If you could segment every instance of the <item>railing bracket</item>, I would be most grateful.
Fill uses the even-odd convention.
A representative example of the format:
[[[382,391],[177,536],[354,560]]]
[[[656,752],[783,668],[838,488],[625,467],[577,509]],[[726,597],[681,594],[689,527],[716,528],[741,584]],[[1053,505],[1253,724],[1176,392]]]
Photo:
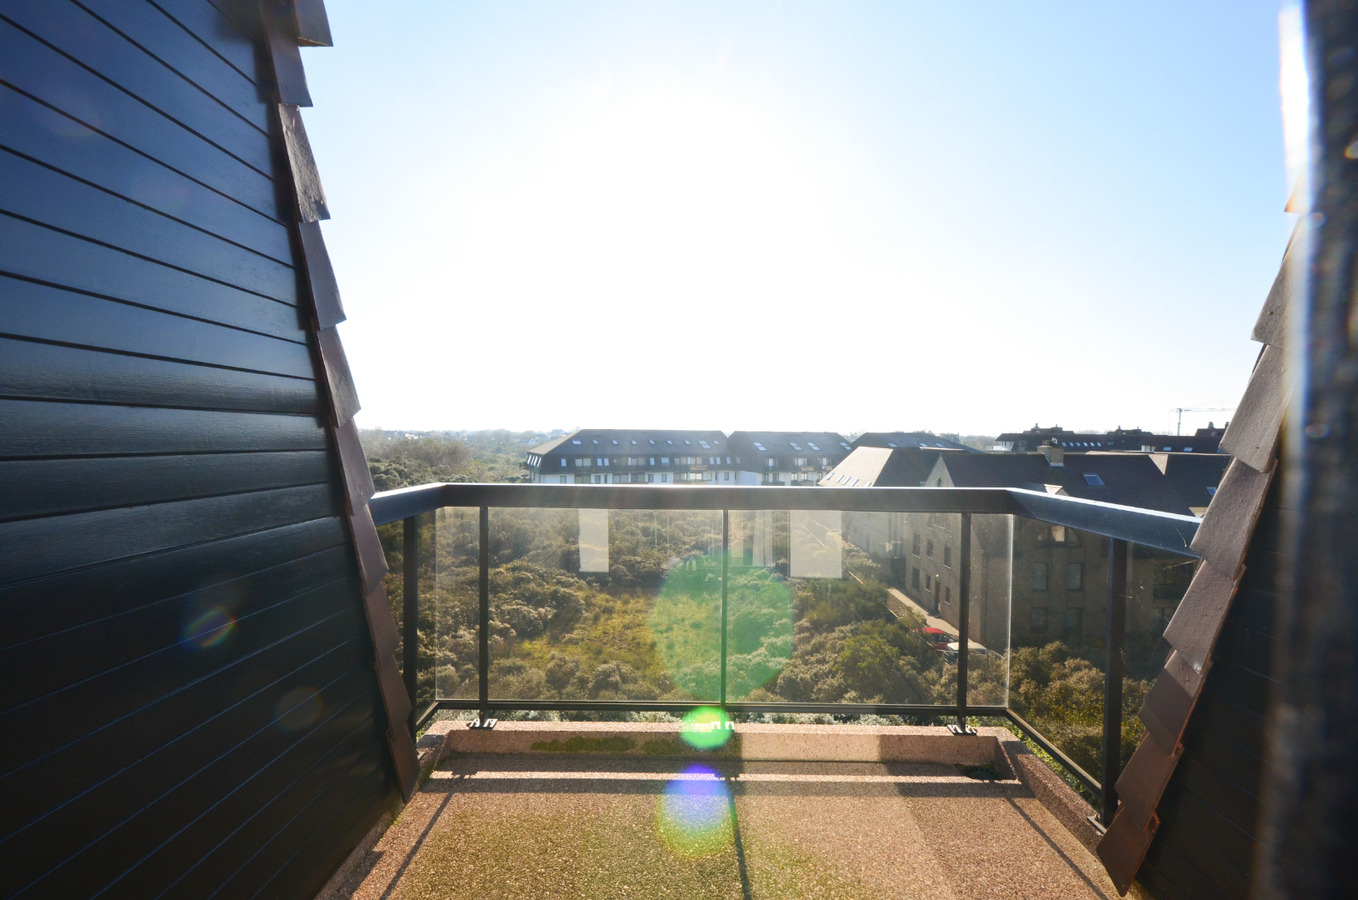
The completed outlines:
[[[1105,834],[1107,830],[1106,826],[1101,822],[1097,813],[1086,817],[1087,821],[1093,826],[1100,835]]]
[[[492,730],[498,722],[497,718],[474,719],[467,724],[470,729],[485,730]]]
[[[974,736],[979,733],[969,725],[960,725],[956,723],[950,723],[946,726],[950,732],[958,736]]]

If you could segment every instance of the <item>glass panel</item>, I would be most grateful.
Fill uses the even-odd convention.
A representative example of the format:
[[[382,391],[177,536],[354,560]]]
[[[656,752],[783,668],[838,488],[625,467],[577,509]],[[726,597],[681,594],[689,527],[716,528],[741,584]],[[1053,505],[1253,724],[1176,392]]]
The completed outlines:
[[[653,511],[568,509],[491,509],[489,513],[491,638],[490,697],[496,699],[583,701],[717,700],[720,686],[720,618],[722,515],[719,511]]]
[[[434,690],[440,699],[476,699],[478,695],[478,587],[479,509],[445,508],[437,512],[436,548],[422,541],[422,556],[431,549],[434,561],[433,592],[421,592],[420,625],[420,670],[422,676],[432,668]]]
[[[1101,779],[1103,692],[1106,660],[1108,540],[1101,536],[1024,518],[1015,518],[1012,525],[1012,580],[1011,645],[1008,705],[1095,779]]]
[[[910,531],[905,514],[764,510],[731,512],[731,575],[728,599],[728,700],[752,702],[830,702],[928,705],[955,703],[955,666],[947,663],[945,649],[926,632],[928,611],[906,595],[911,568],[907,565]]]
[[[967,700],[969,706],[1007,706],[1009,693],[1010,663],[1012,554],[1014,517],[1005,515],[972,515],[970,561],[970,647]],[[951,609],[953,591],[945,579],[945,608],[949,623],[956,624],[957,609]]]
[[[1124,766],[1140,739],[1145,729],[1137,714],[1171,650],[1163,637],[1164,631],[1183,597],[1197,569],[1198,559],[1135,545],[1131,550],[1131,570],[1129,575],[1126,632],[1124,647],[1123,716],[1121,755]]]

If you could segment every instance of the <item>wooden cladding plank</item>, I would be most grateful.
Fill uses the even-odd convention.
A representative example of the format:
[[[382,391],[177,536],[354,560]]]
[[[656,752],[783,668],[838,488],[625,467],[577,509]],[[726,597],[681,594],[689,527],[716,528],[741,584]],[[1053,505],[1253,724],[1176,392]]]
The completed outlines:
[[[1162,838],[1154,842],[1146,858],[1147,867],[1151,868],[1190,900],[1248,900],[1244,897],[1234,897],[1226,893],[1181,856],[1173,846]],[[1157,900],[1167,900],[1159,894],[1151,894]],[[1146,882],[1149,887],[1154,882]]]
[[[0,145],[15,151],[119,196],[284,263],[292,262],[292,250],[287,228],[280,223],[80,123],[59,114],[26,95],[0,84]]]
[[[1284,368],[1284,352],[1281,347],[1266,345],[1254,369],[1239,406],[1220,442],[1220,449],[1261,473],[1271,468],[1280,435],[1283,412],[1287,401]],[[1218,497],[1226,483],[1225,478],[1217,493]]]
[[[311,222],[331,218],[315,161],[298,107],[281,103],[278,108],[288,157],[298,216],[302,222]]]
[[[1237,458],[1229,466],[1191,543],[1191,549],[1225,576],[1236,579],[1272,478],[1273,468],[1260,472]]]
[[[280,489],[153,505],[12,522],[0,524],[0,544],[7,548],[0,560],[0,585],[182,546],[333,515],[343,507],[330,484]]]
[[[75,0],[84,8],[228,109],[264,133],[270,131],[267,99],[245,75],[211,50],[151,3],[126,3],[121,0]]]
[[[289,340],[298,340],[303,325],[301,312],[292,306],[6,215],[0,215],[0,272],[65,288]]]
[[[346,488],[346,498],[350,516],[358,509],[367,504],[375,489],[362,445],[360,440],[356,423],[351,420],[335,431],[336,442],[342,473]]]
[[[1173,651],[1151,689],[1138,715],[1149,733],[1164,754],[1174,754],[1203,685],[1204,674],[1195,670],[1177,651]]]
[[[1234,703],[1214,687],[1213,679],[1209,677],[1195,712],[1193,725],[1210,731],[1242,748],[1246,752],[1262,758],[1264,751],[1264,736],[1269,723],[1256,712]]]
[[[1142,820],[1123,809],[1117,813],[1096,848],[1096,853],[1119,893],[1125,894],[1142,863],[1159,825],[1158,819],[1153,815],[1147,820]]]
[[[279,671],[276,678],[246,695],[209,713],[209,717],[176,734],[156,734],[160,740],[146,742],[143,756],[129,760],[121,757],[98,754],[63,775],[56,767],[66,762],[64,753],[37,762],[7,788],[7,805],[0,813],[0,841],[5,841],[17,832],[31,829],[46,812],[74,803],[74,808],[62,811],[62,818],[72,814],[95,818],[112,813],[119,818],[133,814],[160,793],[173,789],[175,784],[257,730],[275,724],[280,712],[279,705],[290,693],[305,701],[298,688],[320,689],[346,676],[356,679],[371,696],[372,685],[363,668],[364,644],[356,635],[291,668]]]
[[[191,874],[164,895],[165,900],[204,897],[221,885],[223,896],[255,896],[296,850],[335,812],[348,807],[354,813],[371,805],[369,799],[356,799],[377,793],[386,782],[380,771],[384,766],[380,744],[374,737],[375,721],[371,719],[357,726],[344,740],[335,742],[318,762],[314,775],[276,792],[251,811],[254,827],[237,831],[213,850]],[[213,818],[236,813],[234,796],[222,814],[213,810]],[[198,835],[187,835],[179,846],[193,847],[192,840],[202,841],[202,829]],[[218,824],[207,819],[205,828]]]
[[[152,310],[0,275],[0,335],[73,345],[93,349],[167,358],[184,362],[251,370],[264,373],[304,378],[314,378],[313,361],[306,343],[267,336]]]
[[[257,44],[249,35],[213,4],[204,0],[149,0],[154,5],[214,53],[255,84],[269,79],[260,75],[261,56]]]
[[[338,428],[349,422],[361,408],[350,368],[336,329],[326,327],[317,333],[318,345],[330,392],[332,424]]]
[[[318,328],[333,327],[346,319],[340,297],[337,282],[318,222],[300,222],[299,226],[305,267],[313,301],[313,313]]]
[[[1255,842],[1246,834],[1181,786],[1176,778],[1167,792],[1161,808],[1161,828],[1164,838],[1181,855],[1228,895],[1245,898],[1249,892],[1249,875],[1252,870]]]
[[[1182,761],[1176,776],[1185,789],[1192,793],[1235,826],[1253,837],[1257,834],[1258,818],[1262,805],[1258,798],[1195,758],[1190,757]]]
[[[395,809],[396,801],[387,766],[378,766],[378,771],[328,820],[326,825],[297,850],[297,854],[266,884],[266,891],[277,885],[278,896],[309,898],[319,895],[347,858],[385,814]],[[369,799],[365,807],[362,800],[365,795]]]
[[[372,591],[368,593],[364,602],[365,611],[377,659],[381,661],[389,657],[394,661],[399,641],[394,618],[391,612],[384,585],[379,581]]]
[[[1195,671],[1200,671],[1210,656],[1234,596],[1237,583],[1219,571],[1208,561],[1203,561],[1199,566],[1189,587],[1164,633],[1164,638],[1188,663]]]
[[[252,167],[222,150],[0,18],[0,80],[48,105],[59,112],[271,218],[282,219],[275,186],[269,175]],[[53,127],[61,128],[60,119],[53,119]]]
[[[12,784],[56,752],[66,753],[71,765],[78,761],[68,754],[97,747],[126,764],[142,757],[148,748],[166,742],[214,716],[223,707],[275,681],[279,674],[310,661],[361,632],[363,619],[353,605],[352,581],[342,577],[267,608],[237,623],[229,644],[206,648],[207,652],[185,651],[172,659],[152,658],[110,671],[85,683],[87,690],[103,690],[99,705],[81,702],[90,695],[84,691],[68,691],[0,713],[0,721],[6,729],[32,729],[23,742],[0,745],[0,786]]]
[[[0,337],[0,391],[10,399],[26,399],[231,410],[314,416],[321,407],[314,382],[309,379],[249,372]]]
[[[0,458],[40,458],[74,456],[253,451],[283,451],[327,449],[328,443],[325,425],[315,417],[140,407],[128,407],[6,400],[0,399]]]
[[[0,650],[0,675],[10,687],[0,702],[0,712],[17,707],[131,664],[148,665],[156,659],[171,665],[183,654],[214,652],[218,644],[231,641],[237,623],[262,611],[350,573],[351,566],[346,548],[336,547],[238,578],[231,579],[89,622]],[[55,658],[64,660],[61,666],[46,665]]]
[[[52,896],[90,896],[109,885],[118,893],[127,886],[127,873],[171,843],[176,851],[171,875],[181,874],[208,850],[250,819],[250,813],[270,804],[279,794],[300,783],[305,790],[326,779],[326,771],[309,772],[316,762],[346,746],[345,739],[371,718],[372,709],[357,679],[343,677],[335,686],[340,693],[321,697],[321,721],[317,724],[305,723],[297,734],[266,722],[240,743],[239,736],[223,735],[225,746],[221,756],[160,796],[142,794],[142,808],[122,821],[69,816],[60,842],[40,832],[22,842],[27,864],[40,871],[42,893]],[[175,841],[188,829],[198,842],[195,851],[185,852],[185,843]],[[221,829],[212,841],[213,831],[194,826],[206,820]],[[128,896],[155,896],[157,891],[137,891]],[[287,704],[285,694],[277,701]]]
[[[262,174],[269,175],[273,167],[267,128],[261,129],[218,103],[215,99],[69,0],[7,0],[3,12],[4,18],[185,129]]]
[[[1149,821],[1180,759],[1182,748],[1177,746],[1172,753],[1165,753],[1149,735],[1144,735],[1121,774],[1116,784],[1119,800],[1129,816],[1143,823]]]
[[[339,517],[308,521],[172,550],[167,552],[58,575],[0,589],[0,615],[8,622],[0,640],[7,649],[54,634],[92,626],[118,628],[121,616],[155,615],[155,609],[173,607],[199,595],[207,597],[234,592],[240,578],[340,548],[350,560],[347,528]],[[61,603],[51,603],[53,595],[64,598]],[[352,571],[352,562],[345,562],[345,571]]]
[[[293,306],[298,302],[297,274],[292,266],[245,249],[173,219],[8,152],[0,151],[0,211],[152,260]]]
[[[292,0],[296,19],[297,37],[300,45],[333,47],[333,41],[323,0]]]
[[[1236,665],[1273,680],[1271,673],[1275,642],[1269,635],[1247,629],[1231,627],[1223,631],[1214,655],[1214,660],[1220,663]]]
[[[1261,803],[1263,761],[1261,757],[1236,743],[1212,727],[1205,727],[1201,721],[1205,716],[1195,716],[1194,722],[1184,737],[1185,754],[1197,764],[1209,768],[1221,778],[1237,787],[1242,792],[1254,798],[1254,802]],[[1201,702],[1204,706],[1211,701],[1206,697]]]
[[[1280,267],[1264,303],[1251,335],[1253,340],[1280,348],[1284,347],[1286,338],[1285,313],[1288,308],[1298,308],[1298,294],[1302,285],[1299,267],[1305,264],[1300,257],[1307,245],[1306,232],[1309,226],[1309,217],[1300,216],[1295,225]]]
[[[277,102],[292,106],[311,106],[312,102],[303,65],[300,54],[295,15],[291,4],[285,0],[262,0],[260,6],[264,21],[264,33],[273,69]]]
[[[191,499],[198,497],[325,483],[337,475],[329,454],[318,451],[252,453],[0,461],[0,520],[39,517]]]
[[[369,508],[364,504],[350,519],[350,524],[356,546],[360,575],[365,596],[371,597],[373,592],[380,586],[388,568],[378,535]]]

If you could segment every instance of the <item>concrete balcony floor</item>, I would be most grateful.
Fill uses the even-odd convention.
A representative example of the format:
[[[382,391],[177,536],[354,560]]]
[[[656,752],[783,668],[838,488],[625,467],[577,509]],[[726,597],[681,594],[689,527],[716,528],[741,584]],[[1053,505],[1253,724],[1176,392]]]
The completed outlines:
[[[327,896],[369,900],[424,900],[430,898],[758,898],[1115,898],[1116,893],[1093,855],[1004,763],[990,770],[939,762],[661,758],[643,755],[453,752],[438,763],[411,802],[371,850],[354,857],[351,870],[332,884]]]

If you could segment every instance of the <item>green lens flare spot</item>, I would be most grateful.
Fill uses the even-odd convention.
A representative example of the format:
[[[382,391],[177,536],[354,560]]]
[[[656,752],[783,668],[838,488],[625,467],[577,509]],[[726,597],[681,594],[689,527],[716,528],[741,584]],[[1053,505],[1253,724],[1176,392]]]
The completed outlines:
[[[684,717],[681,727],[681,738],[693,748],[701,750],[714,750],[724,746],[734,732],[734,724],[721,709],[710,707],[702,707],[691,712]]]

